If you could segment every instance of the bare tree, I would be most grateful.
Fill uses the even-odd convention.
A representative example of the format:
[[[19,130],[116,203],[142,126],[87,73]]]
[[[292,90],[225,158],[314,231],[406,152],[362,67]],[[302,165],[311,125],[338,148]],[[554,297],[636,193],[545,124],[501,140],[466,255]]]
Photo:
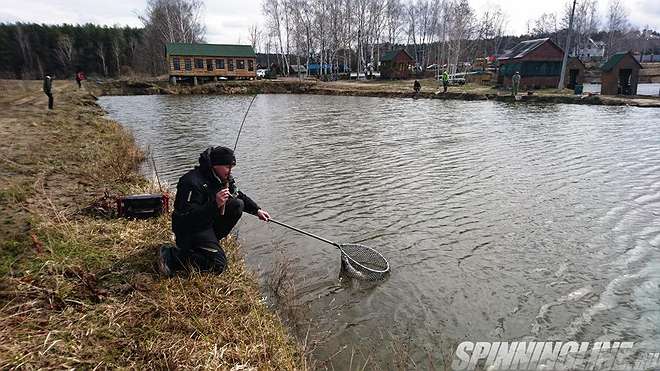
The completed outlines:
[[[108,75],[108,70],[106,62],[105,46],[103,42],[101,41],[97,41],[95,51],[97,56],[101,62],[102,69],[103,71],[103,75],[106,76]]]
[[[21,78],[25,79],[27,78],[31,78],[34,73],[34,61],[31,44],[28,35],[24,32],[23,27],[21,23],[16,23],[16,39],[19,45],[23,62],[21,70]]]
[[[74,50],[73,46],[73,42],[70,36],[63,34],[58,37],[57,43],[56,56],[61,65],[68,71],[71,67],[73,56]]]
[[[413,44],[416,63],[425,67],[428,63],[428,56],[427,43],[429,43],[436,28],[439,9],[439,3],[434,0],[418,0],[414,3],[409,4],[407,15],[408,26],[408,42]]]
[[[277,41],[275,47],[278,54],[278,63],[285,71],[288,70],[288,59],[284,52],[283,37],[282,20],[284,17],[282,13],[286,10],[281,7],[280,0],[264,0],[262,4],[262,12],[266,18],[268,27],[271,34],[275,36]]]
[[[461,56],[466,57],[463,49],[468,40],[472,38],[475,27],[475,22],[474,11],[470,6],[468,0],[462,0],[449,3],[447,17],[449,24],[447,35],[449,40],[448,58],[449,64],[453,65],[454,73],[458,69]]]
[[[259,29],[257,24],[253,24],[249,29],[249,41],[255,51],[259,50],[259,45],[261,37],[261,32]]]
[[[623,40],[624,36],[628,29],[629,25],[627,11],[626,9],[620,0],[610,0],[608,6],[607,25],[608,39],[606,49],[606,56],[608,57],[620,50],[623,46],[621,42]]]
[[[290,2],[290,9],[292,13],[292,17],[294,26],[294,32],[296,36],[297,52],[299,55],[304,52],[306,63],[309,66],[312,49],[312,45],[313,41],[312,36],[313,14],[310,8],[309,0],[294,0]],[[305,75],[309,75],[308,69]]]
[[[531,34],[537,37],[550,37],[553,41],[558,42],[557,38],[556,40],[558,28],[557,21],[557,17],[555,13],[544,13],[534,21],[534,25],[531,31]]]
[[[165,71],[165,60],[164,56],[165,44],[177,42],[186,43],[197,43],[204,42],[206,28],[202,21],[202,12],[204,5],[201,0],[148,0],[145,12],[138,16],[144,26],[144,43],[147,47],[147,55],[149,56],[152,72],[157,73]]]
[[[476,54],[485,57],[497,53],[499,49],[504,29],[505,21],[504,15],[500,7],[496,6],[485,9],[476,27],[476,42],[477,44],[475,50]]]
[[[403,6],[400,0],[387,0],[385,9],[385,13],[387,33],[387,41],[390,45],[390,47],[398,42],[401,29],[403,21]]]
[[[371,65],[373,70],[377,65],[376,46],[381,43],[382,30],[385,20],[385,3],[380,0],[371,0],[369,6],[369,13],[367,35],[366,41],[369,46],[369,53],[367,63]]]
[[[569,53],[578,54],[578,51],[585,47],[589,42],[589,37],[593,34],[597,32],[598,25],[597,4],[597,0],[582,0],[577,3],[575,10],[573,22],[573,34],[575,38],[575,42]],[[569,29],[570,14],[572,9],[572,1],[568,0],[565,4],[560,23],[562,29]]]
[[[356,26],[357,36],[356,34],[357,47],[356,52],[358,60],[358,77],[361,71],[366,75],[367,65],[370,61],[367,54],[367,51],[371,42],[371,37],[373,30],[371,22],[372,22],[372,12],[375,10],[371,8],[373,4],[371,0],[355,0],[355,7]]]
[[[116,75],[119,77],[121,74],[121,69],[120,58],[122,50],[121,38],[120,36],[115,34],[111,41],[111,48],[115,61]]]

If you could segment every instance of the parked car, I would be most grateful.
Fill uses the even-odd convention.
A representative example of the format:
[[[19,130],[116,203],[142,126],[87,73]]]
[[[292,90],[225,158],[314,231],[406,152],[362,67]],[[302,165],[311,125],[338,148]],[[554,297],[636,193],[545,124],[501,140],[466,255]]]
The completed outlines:
[[[258,69],[257,68],[256,73],[257,78],[265,78],[268,71],[268,69]]]

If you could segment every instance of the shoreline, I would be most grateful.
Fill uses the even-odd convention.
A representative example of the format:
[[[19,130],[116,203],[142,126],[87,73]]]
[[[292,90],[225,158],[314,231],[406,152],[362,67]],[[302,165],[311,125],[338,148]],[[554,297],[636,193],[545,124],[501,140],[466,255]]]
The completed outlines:
[[[215,82],[195,86],[183,85],[170,85],[167,81],[123,80],[102,81],[93,85],[101,95],[211,95],[246,94],[300,94],[354,96],[393,98],[413,98],[412,83],[408,81],[386,81],[374,80],[367,82],[341,81],[333,82],[323,82],[312,80],[282,79],[278,80],[229,81]],[[660,107],[660,97],[642,96],[626,97],[622,96],[578,95],[559,93],[553,89],[534,91],[532,95],[519,95],[519,100],[503,92],[480,86],[451,86],[447,93],[438,93],[432,88],[438,84],[428,80],[422,80],[422,90],[414,99],[432,99],[478,101],[493,101],[513,103],[549,103],[648,107]]]
[[[113,218],[114,196],[156,191],[154,187],[137,171],[145,155],[136,145],[133,136],[118,123],[109,118],[89,91],[76,90],[70,81],[56,81],[54,88],[55,110],[49,112],[39,82],[1,80],[0,85],[1,130],[10,144],[0,150],[0,171],[6,175],[0,182],[0,206],[4,216],[0,231],[0,369],[25,367],[32,368],[211,368],[308,369],[305,353],[284,326],[282,321],[264,302],[254,275],[247,270],[236,239],[225,239],[223,244],[229,260],[229,270],[220,275],[194,274],[167,279],[159,276],[155,264],[159,245],[171,243],[169,215],[143,220]]]

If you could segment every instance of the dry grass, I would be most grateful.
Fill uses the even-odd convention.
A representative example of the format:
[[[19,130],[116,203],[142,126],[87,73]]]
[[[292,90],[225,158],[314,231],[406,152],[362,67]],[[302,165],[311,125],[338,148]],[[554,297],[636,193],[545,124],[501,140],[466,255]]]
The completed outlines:
[[[101,111],[87,94],[59,84],[56,97],[56,113],[45,113],[43,94],[39,94],[36,82],[27,98],[24,88],[14,100],[8,98],[1,108],[19,118],[11,123],[0,121],[18,143],[18,147],[1,151],[0,171],[11,176],[0,188],[2,210],[16,217],[2,224],[3,240],[0,255],[0,369],[75,368],[92,369],[103,368],[158,369],[186,368],[221,369],[304,369],[306,363],[281,322],[264,304],[253,276],[246,270],[236,241],[230,238],[222,242],[230,260],[229,271],[218,276],[193,272],[185,276],[163,279],[156,273],[155,264],[158,246],[170,242],[169,216],[146,220],[126,220],[107,217],[112,196],[126,192],[148,191],[152,186],[135,171],[144,154],[136,149],[132,137],[117,124],[104,118]]]

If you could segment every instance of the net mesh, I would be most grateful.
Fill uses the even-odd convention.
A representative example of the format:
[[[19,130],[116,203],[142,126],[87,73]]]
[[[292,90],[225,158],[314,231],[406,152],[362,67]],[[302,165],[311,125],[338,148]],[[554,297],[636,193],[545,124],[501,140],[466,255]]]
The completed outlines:
[[[357,279],[372,281],[381,280],[389,273],[390,267],[388,261],[377,251],[369,247],[358,244],[340,244],[342,266],[342,270],[350,276]]]

